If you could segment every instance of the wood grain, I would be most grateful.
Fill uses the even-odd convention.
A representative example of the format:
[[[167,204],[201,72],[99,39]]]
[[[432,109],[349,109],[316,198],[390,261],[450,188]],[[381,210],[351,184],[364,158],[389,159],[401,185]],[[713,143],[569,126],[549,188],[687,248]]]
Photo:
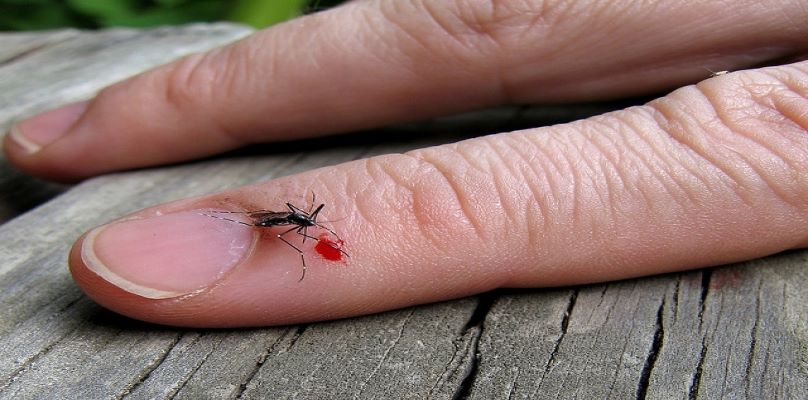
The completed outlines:
[[[186,330],[149,325],[120,317],[97,306],[77,289],[65,268],[67,251],[75,238],[91,227],[146,206],[378,154],[402,151],[454,140],[470,135],[581,117],[620,105],[590,105],[574,107],[504,108],[386,129],[384,135],[372,133],[308,142],[303,153],[299,146],[267,145],[223,157],[174,166],[100,176],[68,188],[28,179],[0,159],[0,251],[0,398],[188,398],[453,398],[575,398],[730,399],[805,398],[808,391],[808,272],[805,252],[791,252],[737,265],[673,275],[555,290],[503,290],[475,297],[351,319],[298,326],[236,330]],[[90,96],[103,86],[170,59],[240,38],[249,31],[233,25],[201,25],[151,30],[70,31],[0,35],[0,127],[8,127],[13,119]]]

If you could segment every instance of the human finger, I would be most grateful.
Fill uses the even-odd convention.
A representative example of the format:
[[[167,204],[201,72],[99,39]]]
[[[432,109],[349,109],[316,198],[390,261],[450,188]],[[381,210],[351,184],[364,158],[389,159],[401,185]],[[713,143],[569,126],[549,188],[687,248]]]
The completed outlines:
[[[213,154],[254,142],[290,139],[367,128],[507,103],[561,102],[612,98],[668,89],[710,74],[709,70],[735,69],[790,55],[806,48],[808,10],[798,1],[735,1],[727,13],[728,3],[704,1],[654,3],[650,2],[542,1],[420,1],[360,1],[270,28],[229,46],[185,58],[104,89],[95,99],[36,116],[15,125],[4,146],[9,160],[30,174],[55,180],[74,180],[109,171],[174,162]]]
[[[70,260],[73,276],[87,294],[106,307],[132,317],[165,324],[191,326],[246,326],[283,324],[345,317],[464,296],[502,287],[558,286],[627,278],[745,260],[808,245],[808,61],[791,65],[723,75],[676,91],[648,104],[569,124],[477,138],[453,144],[351,162],[209,196],[158,206],[92,231],[74,246]],[[316,221],[328,229],[305,222],[318,204],[325,204]],[[273,214],[238,214],[259,208],[281,212]],[[304,262],[307,272],[301,281]]]

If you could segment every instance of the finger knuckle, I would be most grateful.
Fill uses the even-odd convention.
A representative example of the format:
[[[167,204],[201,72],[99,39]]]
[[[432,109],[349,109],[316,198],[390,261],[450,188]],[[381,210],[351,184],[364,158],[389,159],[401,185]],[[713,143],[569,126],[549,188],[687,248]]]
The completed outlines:
[[[386,2],[381,4],[381,13],[387,21],[396,26],[410,38],[415,38],[425,46],[444,52],[448,49],[456,53],[463,53],[469,51],[497,51],[504,47],[512,47],[516,38],[521,37],[524,32],[548,23],[548,19],[555,19],[557,14],[552,1],[502,0],[456,0],[448,2],[436,2],[419,0],[400,2]]]
[[[217,83],[216,71],[207,64],[205,54],[194,54],[181,59],[164,67],[165,79],[163,98],[166,104],[173,108],[181,110],[188,110],[199,107],[200,102],[211,99],[213,89]]]
[[[717,168],[730,180],[737,193],[749,203],[762,199],[776,198],[783,204],[808,212],[808,176],[804,173],[808,160],[808,74],[804,65],[744,72],[706,81],[696,86],[678,91],[689,101],[677,101],[677,93],[651,104],[662,114],[661,125],[671,136]]]

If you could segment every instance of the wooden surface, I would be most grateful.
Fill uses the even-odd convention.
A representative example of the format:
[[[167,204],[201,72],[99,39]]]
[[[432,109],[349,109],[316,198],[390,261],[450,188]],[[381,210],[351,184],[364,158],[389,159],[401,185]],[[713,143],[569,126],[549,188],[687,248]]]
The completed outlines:
[[[165,201],[210,192],[358,158],[460,139],[463,135],[557,121],[603,110],[599,107],[504,109],[387,129],[384,135],[369,133],[309,142],[305,154],[288,145],[268,145],[196,163],[102,176],[71,187],[51,184],[25,177],[0,159],[0,292],[0,398],[188,398],[439,398],[715,399],[808,398],[808,271],[805,251],[792,252],[738,265],[673,275],[590,286],[547,290],[505,290],[474,297],[358,318],[297,326],[235,330],[194,330],[167,328],[133,321],[104,310],[82,295],[66,271],[66,254],[72,242],[85,230],[131,211]],[[205,25],[144,31],[118,30],[90,33],[72,31],[26,34],[0,34],[0,128],[7,129],[11,120],[88,96],[104,85],[186,53],[212,47],[248,34],[244,28],[225,25]]]

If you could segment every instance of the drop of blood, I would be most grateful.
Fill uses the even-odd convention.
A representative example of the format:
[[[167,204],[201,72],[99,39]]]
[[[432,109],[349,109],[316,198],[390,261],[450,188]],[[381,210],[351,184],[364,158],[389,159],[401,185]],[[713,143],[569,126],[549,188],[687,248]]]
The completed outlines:
[[[325,259],[332,261],[338,261],[342,260],[342,253],[340,249],[343,244],[343,240],[338,240],[334,241],[326,233],[319,235],[317,244],[314,249]]]

